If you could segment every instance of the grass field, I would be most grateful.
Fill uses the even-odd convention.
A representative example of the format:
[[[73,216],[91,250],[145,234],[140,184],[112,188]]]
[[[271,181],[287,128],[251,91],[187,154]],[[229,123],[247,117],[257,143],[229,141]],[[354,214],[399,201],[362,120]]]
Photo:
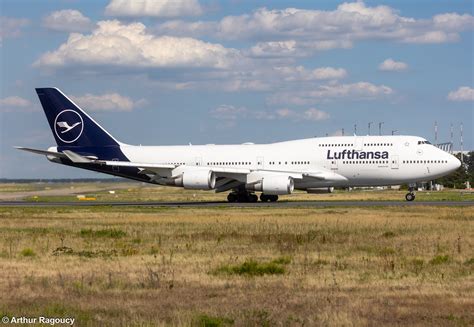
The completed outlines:
[[[408,326],[437,325],[474,326],[474,207],[414,207],[336,208],[268,208],[254,209],[232,208],[192,209],[139,207],[21,208],[2,207],[0,213],[0,315],[15,316],[35,316],[42,315],[75,317],[78,325],[131,325],[224,326],[403,325]]]

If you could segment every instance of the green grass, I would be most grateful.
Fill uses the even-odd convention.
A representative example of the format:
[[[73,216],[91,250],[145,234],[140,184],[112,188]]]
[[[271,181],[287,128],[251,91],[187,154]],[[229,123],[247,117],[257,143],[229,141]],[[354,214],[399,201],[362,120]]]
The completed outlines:
[[[466,265],[474,265],[474,258],[469,258],[471,259],[467,259],[464,263]]]
[[[21,255],[24,257],[32,257],[36,256],[36,254],[33,249],[29,248],[25,248],[21,251]]]
[[[284,265],[291,263],[291,258],[287,257],[281,257],[270,262],[263,262],[261,263],[253,259],[247,260],[241,264],[235,265],[226,265],[222,266],[216,270],[216,273],[219,273],[231,275],[256,276],[271,275],[279,275],[285,273],[285,269]]]
[[[83,237],[98,237],[115,238],[119,238],[124,237],[128,234],[127,233],[121,230],[117,229],[104,229],[100,230],[86,229],[81,229],[80,234]]]
[[[439,265],[448,263],[450,261],[450,257],[447,255],[438,255],[436,256],[430,260],[430,264],[435,265]]]

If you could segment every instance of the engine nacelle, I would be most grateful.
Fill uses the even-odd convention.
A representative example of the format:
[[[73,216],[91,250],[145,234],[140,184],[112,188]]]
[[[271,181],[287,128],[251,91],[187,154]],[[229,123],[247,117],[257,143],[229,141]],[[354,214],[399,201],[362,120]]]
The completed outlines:
[[[195,171],[189,171],[185,172],[179,177],[175,179],[175,185],[184,187],[186,189],[190,189],[209,190],[215,188],[216,181],[216,177],[214,173],[210,170],[197,170]]]
[[[260,181],[256,183],[252,184],[247,184],[247,189],[254,191],[260,191],[266,194],[273,195],[278,195],[291,194],[294,189],[294,183],[293,179],[289,176],[271,176],[269,177],[265,177]]]

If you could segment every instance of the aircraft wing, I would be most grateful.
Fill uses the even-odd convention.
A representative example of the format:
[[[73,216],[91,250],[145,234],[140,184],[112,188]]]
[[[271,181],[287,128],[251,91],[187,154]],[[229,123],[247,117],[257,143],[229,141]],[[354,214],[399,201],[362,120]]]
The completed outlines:
[[[155,169],[173,169],[177,167],[177,165],[167,164],[163,164],[141,163],[137,162],[117,161],[93,160],[91,163],[101,164],[109,166],[122,167],[134,167],[148,170],[152,171]]]

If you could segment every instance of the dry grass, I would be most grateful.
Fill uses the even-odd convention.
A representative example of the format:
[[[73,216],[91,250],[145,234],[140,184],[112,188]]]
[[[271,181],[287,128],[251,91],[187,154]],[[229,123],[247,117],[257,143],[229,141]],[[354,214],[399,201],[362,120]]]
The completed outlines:
[[[33,316],[42,314],[76,317],[80,325],[234,325],[238,326],[355,325],[474,325],[474,288],[474,213],[471,207],[456,208],[448,207],[295,209],[283,208],[250,209],[228,208],[203,209],[105,208],[0,208],[0,314]],[[258,267],[273,263],[284,269],[282,274],[218,273],[238,271],[246,262],[254,262]]]

